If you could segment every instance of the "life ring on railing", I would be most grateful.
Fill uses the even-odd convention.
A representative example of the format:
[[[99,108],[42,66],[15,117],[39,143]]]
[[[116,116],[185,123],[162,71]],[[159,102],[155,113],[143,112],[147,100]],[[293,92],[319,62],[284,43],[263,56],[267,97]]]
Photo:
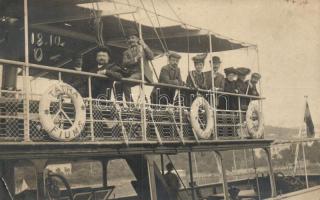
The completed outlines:
[[[262,114],[260,111],[258,103],[255,101],[251,101],[248,107],[246,114],[246,123],[248,132],[251,137],[255,139],[259,139],[263,138],[264,134],[264,123]]]
[[[65,83],[58,83],[49,88],[42,96],[39,105],[39,116],[43,131],[44,130],[54,139],[62,141],[69,141],[79,136],[85,125],[86,117],[86,108],[83,99],[77,90],[71,86]],[[66,96],[71,99],[71,103],[73,103],[75,110],[75,114],[73,122],[68,115],[64,111],[62,106],[59,106],[58,112],[53,114],[50,111],[50,106],[52,101],[57,102],[57,99],[62,98]],[[65,119],[62,123],[63,124],[66,119],[70,125],[69,128],[65,129],[57,124],[57,118],[61,118],[64,117]],[[61,120],[59,122],[61,125]]]
[[[197,97],[193,102],[191,106],[190,117],[191,124],[193,129],[199,138],[204,139],[209,139],[213,132],[214,126],[214,121],[213,112],[210,105],[206,99],[202,97]],[[200,123],[199,109],[202,108],[203,108],[206,115],[206,123],[204,130]]]

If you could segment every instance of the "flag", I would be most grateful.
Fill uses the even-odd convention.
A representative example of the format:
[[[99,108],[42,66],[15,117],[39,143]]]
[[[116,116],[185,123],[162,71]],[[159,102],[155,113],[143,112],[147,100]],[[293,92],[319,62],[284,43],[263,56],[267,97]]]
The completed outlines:
[[[311,115],[309,107],[308,102],[306,102],[306,105],[304,117],[304,121],[306,124],[306,129],[307,137],[314,137],[315,135],[314,126]]]

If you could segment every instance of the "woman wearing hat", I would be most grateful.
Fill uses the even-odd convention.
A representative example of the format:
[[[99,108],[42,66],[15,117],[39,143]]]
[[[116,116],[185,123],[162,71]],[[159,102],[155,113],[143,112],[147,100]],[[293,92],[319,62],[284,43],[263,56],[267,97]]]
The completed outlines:
[[[194,61],[195,70],[191,71],[188,75],[187,77],[186,84],[189,87],[199,89],[209,90],[210,88],[210,86],[208,84],[207,77],[203,71],[204,67],[204,62],[206,58],[207,54],[199,54],[195,56],[191,59]],[[194,92],[189,92],[187,96],[185,97],[186,105],[189,106],[190,106],[192,102],[196,95]],[[203,96],[207,96],[209,95],[205,95]]]

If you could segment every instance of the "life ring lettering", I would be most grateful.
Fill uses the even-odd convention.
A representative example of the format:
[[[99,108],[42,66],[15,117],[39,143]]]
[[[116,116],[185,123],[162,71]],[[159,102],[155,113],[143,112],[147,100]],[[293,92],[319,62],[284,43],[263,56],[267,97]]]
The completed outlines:
[[[58,83],[49,88],[43,95],[40,101],[39,108],[39,114],[40,120],[42,127],[53,139],[61,141],[69,141],[74,139],[80,135],[85,125],[86,117],[86,108],[83,99],[79,93],[71,86],[65,83]],[[52,101],[63,98],[64,95],[71,99],[71,103],[73,103],[75,109],[75,113],[73,121],[64,111],[60,105],[58,111],[59,112],[52,114],[50,112],[50,106]],[[70,125],[68,129],[64,129],[64,124],[66,120]],[[65,118],[62,121],[61,118]]]
[[[260,111],[259,107],[258,102],[254,101],[251,101],[248,107],[246,114],[246,123],[248,132],[251,137],[255,139],[259,139],[263,138],[264,134],[264,125],[262,113]]]
[[[203,97],[197,97],[193,102],[191,106],[190,118],[192,127],[194,131],[200,139],[209,139],[211,136],[213,132],[214,128],[214,121],[213,112],[210,105],[207,100]],[[202,108],[206,115],[206,124],[204,125],[200,123],[201,120],[199,114],[199,109]]]

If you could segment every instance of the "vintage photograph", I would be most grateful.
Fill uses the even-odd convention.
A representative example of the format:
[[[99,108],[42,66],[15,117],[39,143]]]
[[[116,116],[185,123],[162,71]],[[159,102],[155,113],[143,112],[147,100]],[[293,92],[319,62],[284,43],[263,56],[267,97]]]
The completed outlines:
[[[239,200],[320,200],[320,96],[320,0],[0,0],[0,200]]]

